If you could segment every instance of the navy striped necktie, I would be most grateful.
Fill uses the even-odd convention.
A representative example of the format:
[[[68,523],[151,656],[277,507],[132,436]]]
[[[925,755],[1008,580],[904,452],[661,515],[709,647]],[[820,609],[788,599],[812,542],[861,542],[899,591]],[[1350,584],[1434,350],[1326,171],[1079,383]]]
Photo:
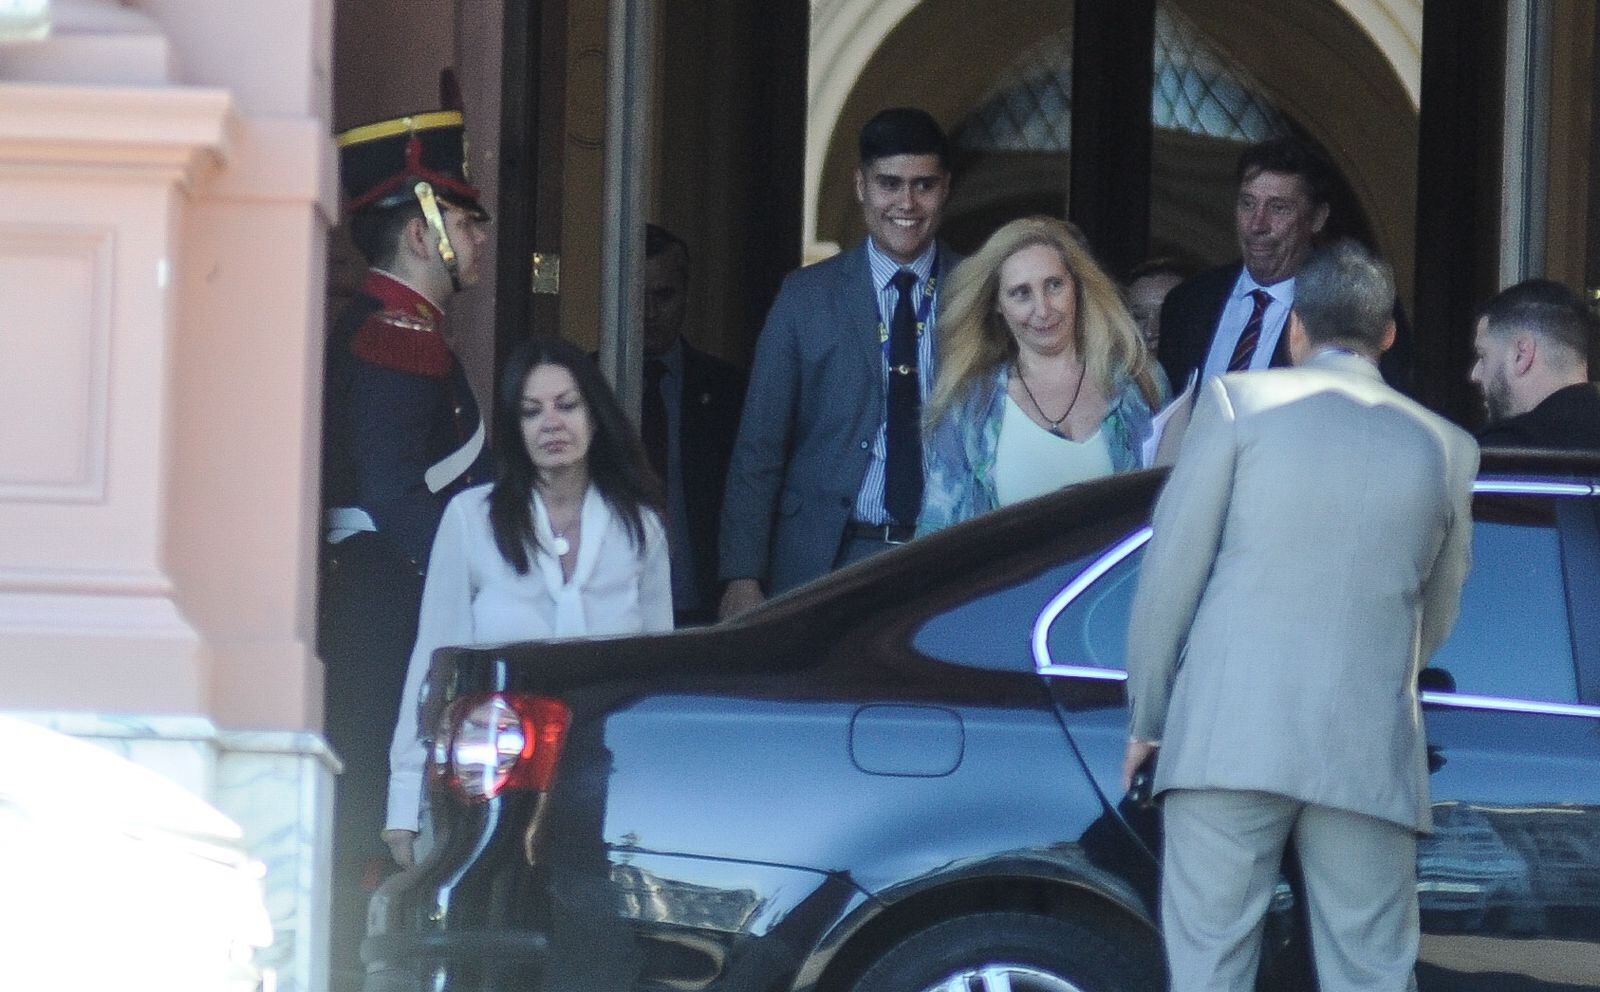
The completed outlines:
[[[920,511],[923,488],[916,314],[912,299],[917,278],[914,272],[902,268],[891,280],[899,294],[890,325],[886,447],[885,506],[896,524],[913,525]]]
[[[1244,371],[1249,369],[1262,333],[1265,311],[1273,301],[1273,297],[1266,290],[1258,288],[1249,294],[1253,301],[1253,310],[1242,331],[1226,370],[1230,372]]]

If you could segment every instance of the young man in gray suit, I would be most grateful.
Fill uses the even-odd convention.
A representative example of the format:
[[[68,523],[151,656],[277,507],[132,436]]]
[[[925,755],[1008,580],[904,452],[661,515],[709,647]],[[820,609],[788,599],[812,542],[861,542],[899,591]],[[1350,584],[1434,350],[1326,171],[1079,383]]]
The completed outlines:
[[[930,114],[908,107],[878,112],[861,130],[855,188],[869,236],[857,249],[789,274],[773,305],[759,339],[724,498],[720,544],[720,577],[728,583],[718,612],[725,618],[752,608],[765,598],[911,538],[920,508],[922,480],[920,402],[933,382],[938,288],[958,258],[935,240],[950,186],[947,138]]]
[[[1424,734],[1416,688],[1417,674],[1453,626],[1470,557],[1472,488],[1479,452],[1471,436],[1383,384],[1376,362],[1394,335],[1392,273],[1351,241],[1318,251],[1301,270],[1288,330],[1293,367],[1205,381],[1177,462],[1155,510],[1153,537],[1145,553],[1127,644],[1131,727],[1124,778],[1160,750],[1153,787],[1163,798],[1162,926],[1174,991],[1253,989],[1264,916],[1286,845],[1292,839],[1304,873],[1314,958],[1322,991],[1407,989],[1419,945],[1414,838],[1431,827]]]

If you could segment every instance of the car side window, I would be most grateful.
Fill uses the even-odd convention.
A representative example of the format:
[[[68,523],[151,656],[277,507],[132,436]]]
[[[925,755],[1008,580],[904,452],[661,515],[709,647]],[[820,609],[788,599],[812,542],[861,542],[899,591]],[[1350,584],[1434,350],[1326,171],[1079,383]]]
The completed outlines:
[[[1556,503],[1544,497],[1481,495],[1476,500],[1472,566],[1463,591],[1460,614],[1454,630],[1431,663],[1429,689],[1451,684],[1457,693],[1548,702],[1577,701],[1576,671],[1562,565],[1563,544]],[[1125,669],[1126,636],[1143,548],[1130,553],[1072,600],[1053,621],[1047,635],[1048,660],[1052,665],[1111,670]]]
[[[1429,664],[1457,693],[1545,702],[1577,702],[1576,670],[1562,563],[1563,544],[1556,499],[1486,494],[1476,497],[1472,568],[1463,590],[1460,614],[1453,632]],[[1431,688],[1438,685],[1438,678],[1424,681]]]
[[[1050,662],[1055,665],[1120,671],[1125,668],[1126,643],[1129,621],[1143,550],[1142,545],[1130,553],[1072,600],[1056,618],[1049,628],[1047,642]]]
[[[972,667],[1031,672],[1036,668],[1030,645],[1034,621],[1049,600],[1088,564],[1086,560],[1074,559],[1050,568],[1028,580],[966,601],[933,617],[916,632],[912,642],[914,649],[931,658]]]

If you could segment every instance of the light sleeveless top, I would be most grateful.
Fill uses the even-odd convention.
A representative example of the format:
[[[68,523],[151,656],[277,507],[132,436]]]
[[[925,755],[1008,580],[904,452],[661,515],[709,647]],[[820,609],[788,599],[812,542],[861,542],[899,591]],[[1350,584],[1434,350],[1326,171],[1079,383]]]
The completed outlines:
[[[1004,402],[1004,412],[996,448],[994,468],[995,491],[999,505],[1005,506],[1044,494],[1072,484],[1112,474],[1113,470],[1108,444],[1103,427],[1081,443],[1053,434],[1030,419],[1008,394]]]

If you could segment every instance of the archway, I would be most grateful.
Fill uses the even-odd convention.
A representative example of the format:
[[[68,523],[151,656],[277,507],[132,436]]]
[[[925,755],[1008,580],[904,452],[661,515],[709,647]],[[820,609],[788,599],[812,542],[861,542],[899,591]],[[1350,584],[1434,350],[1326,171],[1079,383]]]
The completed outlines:
[[[1395,262],[1403,297],[1410,292],[1420,58],[1420,3],[1397,0],[1328,4],[1312,0],[1167,0],[1170,10],[1192,24],[1218,56],[1240,67],[1261,95],[1299,129],[1326,148],[1349,187],[1375,246]],[[998,74],[1046,35],[1070,31],[1071,4],[1033,0],[994,8],[963,0],[890,0],[879,4],[834,0],[814,8],[807,160],[805,228],[813,255],[819,242],[851,243],[862,233],[848,178],[854,166],[854,134],[876,108],[902,102],[924,106],[949,128],[964,122],[989,94]],[[1189,148],[1175,157],[1211,177],[1207,194],[1155,201],[1156,231],[1175,225],[1191,232],[1182,247],[1210,257],[1227,250],[1231,199],[1231,155],[1211,147],[1209,157]],[[1056,177],[1054,162],[1037,159],[1021,165],[1014,188],[978,174],[968,196],[1017,213],[1047,207],[1049,190],[1064,198],[1065,176]],[[1175,160],[1171,154],[1156,158],[1156,187],[1163,187],[1162,162]],[[1240,23],[1253,24],[1248,44],[1237,28]]]

